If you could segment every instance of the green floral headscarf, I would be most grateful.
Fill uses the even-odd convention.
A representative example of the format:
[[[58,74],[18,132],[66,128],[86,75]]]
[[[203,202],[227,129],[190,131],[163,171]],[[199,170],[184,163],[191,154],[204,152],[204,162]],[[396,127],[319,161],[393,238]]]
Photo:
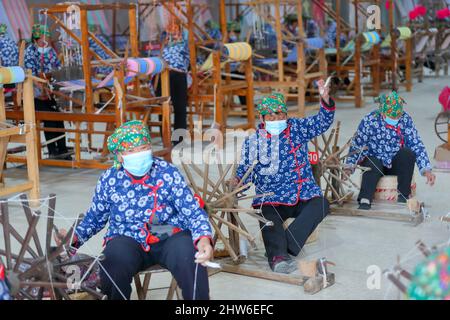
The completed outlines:
[[[236,32],[240,32],[241,30],[240,23],[236,21],[231,21],[227,23],[227,30],[231,32],[231,31]]]
[[[5,34],[7,30],[7,25],[3,23],[1,23],[0,26],[0,35]]]
[[[298,21],[298,19],[297,14],[291,14],[293,13],[289,14],[284,18],[287,23],[291,23],[297,21]]]
[[[117,154],[124,151],[147,144],[151,144],[151,139],[149,130],[147,126],[141,121],[137,120],[133,120],[123,124],[118,128],[114,132],[109,138],[108,136],[107,144],[109,151],[115,156],[114,165],[116,168],[120,168],[121,165],[117,158]]]
[[[414,274],[407,293],[409,299],[420,300],[450,300],[450,247],[448,247],[440,252],[435,253],[431,255],[423,262],[416,267]]]
[[[377,99],[380,104],[379,109],[380,114],[388,117],[394,119],[399,119],[402,115],[404,111],[402,106],[407,103],[405,101],[403,98],[399,97],[396,91],[392,91],[390,95],[386,96],[385,94],[381,94]]]
[[[88,31],[94,33],[98,31],[98,25],[94,24],[88,24]]]
[[[257,109],[259,113],[263,116],[274,113],[287,113],[287,108],[285,98],[283,94],[279,93],[272,93],[272,94],[263,98],[261,102],[257,105]]]
[[[46,26],[38,24],[34,24],[32,28],[32,38],[34,39],[38,39],[43,35],[47,36],[45,37],[50,37],[50,32],[48,28]]]

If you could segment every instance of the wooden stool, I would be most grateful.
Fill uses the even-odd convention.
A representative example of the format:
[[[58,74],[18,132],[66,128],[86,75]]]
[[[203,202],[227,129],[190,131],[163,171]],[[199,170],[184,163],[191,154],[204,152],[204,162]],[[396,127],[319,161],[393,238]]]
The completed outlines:
[[[159,265],[155,265],[145,270],[140,272],[134,276],[134,280],[139,301],[140,300],[146,300],[147,294],[151,289],[149,289],[152,274],[156,273],[169,272],[168,270]],[[173,300],[175,293],[178,300],[183,300],[181,290],[178,286],[176,280],[172,275],[172,278],[167,295],[166,300]],[[144,275],[144,279],[141,283],[140,275]]]
[[[378,200],[397,201],[398,195],[397,184],[398,184],[397,180],[397,176],[391,175],[386,175],[381,177],[377,185],[376,190],[374,196],[374,200]],[[414,175],[411,182],[411,197],[414,197],[416,194],[416,185]]]

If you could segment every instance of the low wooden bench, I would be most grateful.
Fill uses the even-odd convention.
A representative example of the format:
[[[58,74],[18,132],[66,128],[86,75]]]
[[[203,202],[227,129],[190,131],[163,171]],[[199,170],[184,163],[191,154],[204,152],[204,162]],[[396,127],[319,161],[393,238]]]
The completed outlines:
[[[148,292],[155,289],[149,289],[150,285],[151,276],[156,273],[170,272],[167,269],[159,265],[155,265],[145,270],[140,272],[134,276],[134,280],[139,301],[140,300],[146,300]],[[174,300],[174,296],[176,295],[177,300],[183,300],[181,290],[178,285],[173,275],[172,278],[167,295],[166,300]],[[145,275],[143,281],[141,281],[141,275]]]

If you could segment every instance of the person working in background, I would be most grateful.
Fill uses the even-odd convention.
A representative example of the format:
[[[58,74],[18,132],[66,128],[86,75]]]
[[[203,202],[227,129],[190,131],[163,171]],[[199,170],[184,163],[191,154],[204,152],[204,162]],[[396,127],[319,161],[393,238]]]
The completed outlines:
[[[47,80],[51,80],[51,72],[61,68],[61,64],[56,52],[50,45],[50,32],[46,26],[37,24],[32,27],[32,43],[26,47],[24,61],[25,69],[30,69],[35,76],[41,77]],[[36,111],[58,112],[58,106],[49,89],[46,85],[35,85],[35,103]],[[68,154],[65,137],[61,137],[62,133],[45,131],[45,136],[47,141],[56,139],[56,141],[47,144],[50,158],[62,158],[66,160],[73,160]],[[64,129],[64,121],[44,121],[44,128],[53,128]]]
[[[174,33],[163,35],[164,45],[162,52],[162,58],[167,64],[170,70],[170,90],[174,113],[174,130],[181,129],[187,129],[187,116],[188,94],[187,74],[190,66],[190,58],[188,45],[186,39],[185,41],[179,27]],[[161,87],[159,83],[158,87],[157,94],[161,95]],[[181,141],[173,141],[175,144]]]
[[[414,171],[414,163],[416,162],[421,174],[426,177],[428,184],[433,185],[435,181],[435,176],[432,172],[432,167],[424,145],[410,115],[404,111],[405,100],[399,96],[395,90],[388,96],[382,94],[378,99],[380,105],[378,109],[367,114],[361,121],[353,138],[346,164],[346,171],[348,175],[354,172],[357,164],[371,169],[362,175],[361,189],[358,197],[359,209],[367,210],[371,209],[371,205],[378,181],[385,174],[397,175],[398,181],[398,202],[406,203],[411,194],[411,183]]]

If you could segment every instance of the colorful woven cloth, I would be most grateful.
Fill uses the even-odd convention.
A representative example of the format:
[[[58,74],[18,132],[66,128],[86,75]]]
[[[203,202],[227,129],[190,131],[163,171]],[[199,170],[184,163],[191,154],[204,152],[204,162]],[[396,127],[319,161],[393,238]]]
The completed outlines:
[[[3,23],[1,23],[0,26],[0,34],[2,34],[6,33],[7,29],[7,25]]]
[[[283,94],[279,93],[272,93],[272,94],[263,98],[261,102],[257,105],[257,109],[259,113],[263,116],[268,114],[277,113],[287,113],[287,108],[285,98]]]
[[[38,39],[43,35],[50,37],[50,33],[47,27],[43,25],[38,24],[34,24],[32,28],[32,38],[34,39]]]
[[[417,266],[413,275],[413,278],[408,289],[408,298],[415,300],[450,300],[450,247],[448,247],[440,252],[431,255],[422,263]]]
[[[109,151],[115,155],[114,166],[119,169],[121,165],[117,158],[117,154],[124,151],[147,144],[151,144],[151,139],[149,130],[147,126],[141,121],[137,120],[133,120],[123,124],[118,128],[115,131],[107,140],[107,144]]]
[[[378,97],[378,101],[380,104],[379,108],[379,112],[383,115],[393,119],[399,119],[402,115],[404,111],[402,106],[407,103],[405,101],[403,98],[399,97],[396,91],[392,91],[390,95],[386,96],[387,95],[382,94]]]

